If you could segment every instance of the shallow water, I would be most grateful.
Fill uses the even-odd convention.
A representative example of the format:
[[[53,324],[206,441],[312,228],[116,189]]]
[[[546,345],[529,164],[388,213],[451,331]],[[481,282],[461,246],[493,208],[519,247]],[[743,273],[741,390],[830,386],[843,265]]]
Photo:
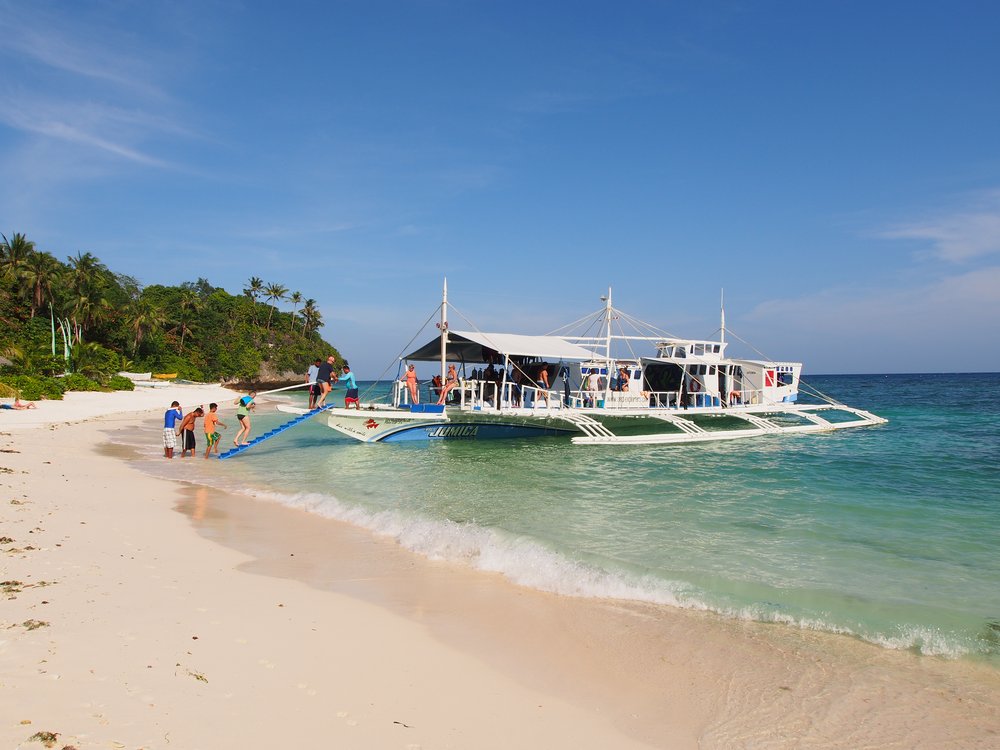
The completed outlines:
[[[889,418],[889,425],[824,434],[772,437],[687,446],[574,446],[562,440],[359,444],[336,435],[318,417],[229,461],[188,461],[190,479],[251,493],[370,528],[421,554],[500,572],[522,585],[570,595],[620,597],[715,611],[724,615],[853,635],[887,647],[1000,663],[1000,406],[984,398],[1000,391],[999,374],[814,376],[807,382],[831,396]],[[255,434],[290,418],[264,408],[255,418]],[[157,473],[177,475],[178,462],[148,464]],[[156,454],[155,436],[150,438],[150,457]]]

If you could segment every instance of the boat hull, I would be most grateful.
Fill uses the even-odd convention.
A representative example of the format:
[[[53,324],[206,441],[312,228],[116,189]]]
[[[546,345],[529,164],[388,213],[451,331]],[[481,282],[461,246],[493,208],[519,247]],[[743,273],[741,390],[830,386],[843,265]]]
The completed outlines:
[[[611,412],[601,409],[554,409],[547,414],[524,409],[521,413],[454,409],[439,413],[410,412],[396,409],[336,410],[328,414],[328,426],[361,442],[404,442],[446,440],[474,441],[550,437],[571,438],[574,444],[647,444],[707,442],[768,435],[832,431],[850,427],[872,426],[885,423],[884,419],[851,407],[780,405],[750,409],[638,410]],[[833,409],[845,413],[842,421],[832,421],[827,416]]]
[[[363,442],[394,442],[452,440],[474,441],[564,436],[568,437],[579,433],[572,425],[559,420],[517,415],[500,415],[495,413],[471,411],[432,413],[410,413],[405,410],[338,410],[328,414],[328,427]]]

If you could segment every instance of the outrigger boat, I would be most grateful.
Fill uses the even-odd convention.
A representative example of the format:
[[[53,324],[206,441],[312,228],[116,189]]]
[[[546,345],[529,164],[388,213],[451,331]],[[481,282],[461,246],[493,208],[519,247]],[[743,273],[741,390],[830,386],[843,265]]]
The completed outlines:
[[[401,372],[408,363],[433,362],[440,364],[440,382],[424,383],[418,394],[428,401],[414,403],[407,385],[397,376],[387,403],[365,403],[361,409],[333,409],[328,412],[328,426],[343,434],[368,443],[422,440],[472,440],[564,436],[576,444],[645,444],[702,442],[772,435],[819,432],[885,424],[887,420],[866,411],[841,404],[816,392],[820,404],[799,403],[802,363],[733,358],[728,356],[724,312],[718,341],[673,337],[613,307],[610,288],[600,311],[572,325],[578,329],[589,324],[583,335],[559,332],[542,336],[452,330],[449,325],[446,281],[440,311],[439,335],[399,359]],[[626,322],[645,335],[618,332]],[[455,382],[446,382],[449,363],[457,368]],[[637,344],[653,349],[649,357],[634,351]]]

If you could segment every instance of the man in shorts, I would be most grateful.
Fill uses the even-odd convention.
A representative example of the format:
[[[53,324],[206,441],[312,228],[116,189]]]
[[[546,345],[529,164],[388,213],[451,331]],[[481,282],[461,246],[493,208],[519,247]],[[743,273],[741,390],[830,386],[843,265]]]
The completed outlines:
[[[306,381],[309,385],[308,391],[309,395],[309,410],[315,409],[316,401],[321,392],[321,388],[318,382],[319,368],[321,364],[321,359],[317,358],[313,364],[309,367],[307,372]]]
[[[326,399],[332,388],[331,380],[333,375],[335,360],[334,356],[330,355],[325,362],[320,365],[318,370],[317,383],[321,390],[319,397],[315,403],[315,407],[318,408],[325,406]]]
[[[207,443],[204,458],[208,459],[214,447],[216,455],[218,455],[219,443],[221,439],[221,434],[217,431],[219,426],[225,428],[226,424],[221,422],[217,414],[218,403],[210,403],[209,412],[205,414],[203,424]]]
[[[350,370],[349,366],[346,363],[343,367],[343,374],[338,378],[338,382],[345,383],[347,390],[345,397],[345,408],[350,408],[350,405],[353,403],[355,409],[360,409],[357,383],[354,375]]]
[[[165,412],[164,419],[163,437],[164,455],[167,459],[172,459],[176,447],[177,421],[183,418],[182,410],[178,401],[173,401],[169,409]]]
[[[182,437],[182,446],[181,458],[186,457],[186,453],[190,450],[192,457],[195,455],[196,444],[194,432],[196,419],[203,416],[204,412],[203,408],[200,406],[182,418],[176,434]]]

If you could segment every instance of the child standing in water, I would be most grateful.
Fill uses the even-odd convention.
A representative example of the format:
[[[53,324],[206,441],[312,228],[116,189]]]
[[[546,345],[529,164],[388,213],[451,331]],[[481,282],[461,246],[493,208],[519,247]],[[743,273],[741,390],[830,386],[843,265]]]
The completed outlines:
[[[209,407],[209,411],[204,417],[203,424],[207,443],[204,458],[208,459],[214,447],[215,453],[218,454],[219,446],[221,435],[217,430],[218,425],[225,428],[226,424],[221,422],[217,414],[218,405],[212,402]]]

